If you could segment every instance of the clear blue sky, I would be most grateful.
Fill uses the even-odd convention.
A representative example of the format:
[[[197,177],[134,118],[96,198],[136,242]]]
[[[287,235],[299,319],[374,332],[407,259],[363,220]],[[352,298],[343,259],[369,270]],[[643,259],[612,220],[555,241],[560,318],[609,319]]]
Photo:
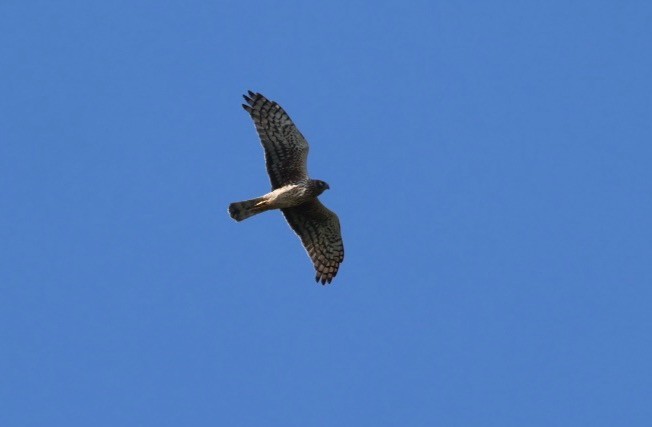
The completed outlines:
[[[652,55],[652,4],[648,1],[427,1],[412,2],[8,1],[0,7],[0,426],[649,426],[652,418]],[[229,203],[269,191],[260,144],[240,98],[250,88],[282,104],[311,143],[310,173],[331,185],[321,200],[340,215],[346,248],[345,262],[332,286],[316,286],[308,257],[277,211],[235,224],[225,211]]]

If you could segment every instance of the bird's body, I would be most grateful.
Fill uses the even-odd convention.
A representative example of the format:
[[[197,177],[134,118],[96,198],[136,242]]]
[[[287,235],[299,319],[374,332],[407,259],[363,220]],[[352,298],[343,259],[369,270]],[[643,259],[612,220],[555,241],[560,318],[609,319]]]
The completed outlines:
[[[276,189],[258,198],[230,204],[229,209],[229,213],[236,221],[240,221],[256,214],[269,210],[290,208],[299,206],[314,199],[327,188],[321,187],[319,183],[322,181],[310,180],[308,181],[295,184],[290,184]]]
[[[282,108],[262,95],[250,91],[248,96],[243,96],[248,103],[243,105],[244,109],[250,113],[264,149],[267,169],[272,185],[272,191],[260,197],[230,204],[229,213],[234,220],[240,221],[268,210],[281,209],[290,226],[300,238],[317,271],[316,280],[323,284],[330,283],[337,273],[344,256],[339,220],[336,214],[326,208],[317,197],[330,187],[324,181],[309,179],[307,170],[308,143]]]

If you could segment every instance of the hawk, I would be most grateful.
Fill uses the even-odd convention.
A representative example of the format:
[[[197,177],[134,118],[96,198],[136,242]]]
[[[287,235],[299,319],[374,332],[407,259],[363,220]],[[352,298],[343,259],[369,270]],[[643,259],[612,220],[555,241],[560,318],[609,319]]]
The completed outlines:
[[[280,209],[292,229],[299,237],[314,265],[316,272],[316,281],[323,284],[330,283],[337,273],[344,256],[344,251],[339,220],[336,214],[328,209],[319,201],[318,196],[331,187],[326,182],[309,178],[307,168],[308,143],[283,108],[260,94],[250,91],[244,97],[246,104],[242,105],[252,118],[264,149],[266,166],[272,187],[272,191],[260,197],[230,204],[228,209],[230,216],[238,222],[265,211],[276,209]]]

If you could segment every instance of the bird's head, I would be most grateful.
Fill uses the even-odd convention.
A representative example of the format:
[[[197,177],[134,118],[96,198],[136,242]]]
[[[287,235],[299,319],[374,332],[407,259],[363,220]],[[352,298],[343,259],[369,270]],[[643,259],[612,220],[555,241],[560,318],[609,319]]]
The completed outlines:
[[[329,185],[325,182],[320,180],[312,180],[312,185],[316,190],[318,195],[324,192],[325,190],[330,189]]]

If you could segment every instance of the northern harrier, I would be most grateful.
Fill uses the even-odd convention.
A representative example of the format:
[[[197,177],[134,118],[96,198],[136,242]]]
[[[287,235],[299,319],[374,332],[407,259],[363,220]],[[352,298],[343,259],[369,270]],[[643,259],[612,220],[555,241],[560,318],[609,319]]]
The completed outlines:
[[[300,238],[316,270],[316,281],[323,284],[330,283],[337,273],[344,256],[344,252],[338,217],[316,198],[330,186],[324,181],[310,179],[307,172],[308,143],[287,114],[277,103],[266,99],[263,95],[249,91],[244,97],[247,103],[242,105],[252,118],[264,149],[267,170],[272,184],[272,191],[258,198],[230,204],[229,213],[234,220],[240,221],[267,210],[281,209],[289,225]]]

